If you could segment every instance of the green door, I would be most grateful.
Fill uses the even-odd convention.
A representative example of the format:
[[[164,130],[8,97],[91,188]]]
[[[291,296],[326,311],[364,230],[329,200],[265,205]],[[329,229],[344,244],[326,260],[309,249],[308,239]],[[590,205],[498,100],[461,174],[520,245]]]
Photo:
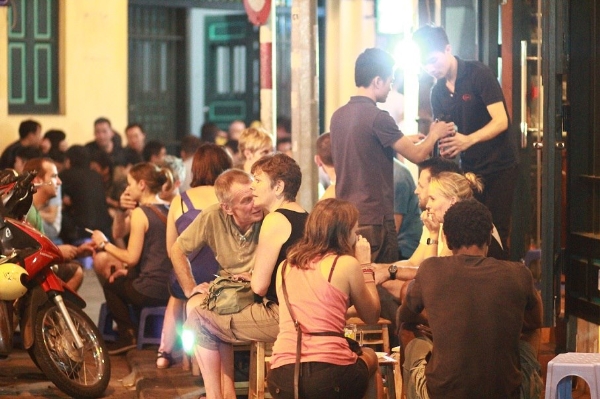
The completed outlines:
[[[260,118],[259,55],[258,30],[249,23],[246,15],[206,16],[205,24],[206,28],[205,35],[205,58],[206,62],[205,73],[205,121],[216,123],[225,131],[232,120],[242,120],[248,124]]]
[[[157,139],[168,145],[170,149],[174,147],[180,136],[188,132],[187,101],[186,87],[187,75],[185,46],[186,10],[182,8],[129,5],[129,116],[129,122],[142,123],[149,139]]]

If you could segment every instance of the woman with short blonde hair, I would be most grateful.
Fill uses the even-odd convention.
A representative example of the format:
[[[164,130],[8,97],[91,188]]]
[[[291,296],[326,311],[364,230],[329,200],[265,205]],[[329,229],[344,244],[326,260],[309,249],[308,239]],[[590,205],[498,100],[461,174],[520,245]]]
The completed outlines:
[[[249,127],[241,133],[238,146],[242,164],[237,166],[250,174],[252,165],[260,158],[273,152],[273,141],[271,137],[265,129],[261,127]]]

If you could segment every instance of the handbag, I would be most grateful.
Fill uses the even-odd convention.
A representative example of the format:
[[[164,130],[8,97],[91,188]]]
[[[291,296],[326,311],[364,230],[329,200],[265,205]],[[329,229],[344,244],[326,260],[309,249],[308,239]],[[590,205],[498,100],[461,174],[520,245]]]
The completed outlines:
[[[359,356],[363,353],[360,345],[357,341],[345,336],[343,332],[326,331],[322,332],[309,332],[303,331],[302,327],[294,313],[289,301],[287,289],[284,276],[285,270],[287,266],[287,259],[282,266],[281,270],[282,288],[284,299],[290,315],[294,323],[297,332],[296,355],[294,373],[294,398],[299,399],[300,362],[301,358],[301,348],[302,334],[317,336],[336,336],[345,338],[348,343],[350,350]],[[335,268],[339,255],[335,259],[332,266],[332,270]]]
[[[249,281],[244,281],[233,279],[230,275],[217,278],[211,282],[208,289],[208,293],[203,304],[207,309],[222,315],[237,313],[254,302],[254,294],[251,288]]]

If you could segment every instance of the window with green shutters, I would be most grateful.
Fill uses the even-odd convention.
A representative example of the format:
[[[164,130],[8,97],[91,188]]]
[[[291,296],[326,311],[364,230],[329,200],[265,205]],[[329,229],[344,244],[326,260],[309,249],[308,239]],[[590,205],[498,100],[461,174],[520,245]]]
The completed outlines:
[[[8,102],[10,114],[54,114],[59,112],[58,91],[58,0],[12,0],[8,12]]]

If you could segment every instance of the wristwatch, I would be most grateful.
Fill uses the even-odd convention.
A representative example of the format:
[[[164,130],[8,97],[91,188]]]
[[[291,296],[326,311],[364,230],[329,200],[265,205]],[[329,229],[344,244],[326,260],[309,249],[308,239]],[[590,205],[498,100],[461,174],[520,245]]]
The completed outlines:
[[[428,238],[426,242],[427,245],[431,245],[438,244],[438,240],[433,240],[435,239]]]
[[[398,269],[397,265],[393,264],[392,264],[388,267],[388,271],[390,275],[390,280],[394,280],[396,279],[397,269]]]

